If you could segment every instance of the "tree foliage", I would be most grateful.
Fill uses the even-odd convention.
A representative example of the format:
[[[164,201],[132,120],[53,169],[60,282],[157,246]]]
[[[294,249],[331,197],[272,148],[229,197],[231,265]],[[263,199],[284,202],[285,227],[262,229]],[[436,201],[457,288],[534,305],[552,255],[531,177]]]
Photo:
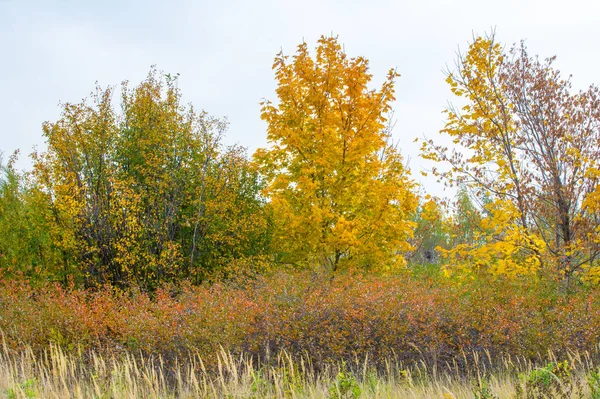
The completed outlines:
[[[447,258],[445,271],[481,272],[507,276],[546,274],[568,281],[575,276],[600,283],[600,89],[594,86],[576,93],[554,65],[554,57],[544,60],[529,55],[524,43],[505,50],[492,35],[475,38],[446,79],[459,104],[446,110],[447,123],[440,133],[454,142],[450,150],[432,139],[423,142],[422,157],[451,166],[446,171],[437,165],[432,171],[448,184],[460,187],[453,210],[446,200],[419,195],[390,132],[397,71],[390,70],[379,88],[372,89],[368,59],[347,56],[335,37],[321,37],[313,55],[304,42],[291,57],[279,52],[274,61],[277,101],[263,101],[260,115],[267,125],[268,147],[257,150],[251,162],[242,147],[221,144],[228,123],[183,104],[177,77],[151,70],[146,80],[133,88],[125,81],[120,89],[97,87],[90,100],[63,104],[60,119],[42,125],[48,150],[33,154],[33,172],[21,174],[13,168],[14,158],[0,170],[0,262],[1,271],[64,281],[71,276],[88,284],[139,285],[153,290],[160,283],[188,279],[198,283],[212,275],[269,267],[272,255],[279,263],[303,267],[350,268],[391,271],[407,263],[436,264],[439,252]]]
[[[121,94],[121,113],[113,108],[113,88],[97,89],[92,98],[94,103],[64,104],[61,119],[43,124],[48,151],[34,155],[34,180],[41,188],[51,209],[52,238],[61,252],[64,269],[79,272],[89,283],[137,284],[150,288],[160,282],[183,278],[199,281],[215,270],[221,269],[235,259],[258,256],[265,253],[269,239],[269,220],[264,210],[258,174],[247,161],[244,149],[236,146],[224,148],[220,142],[227,123],[182,104],[176,77],[158,74],[153,68],[144,82],[132,89],[124,82]]]
[[[425,158],[450,163],[450,171],[438,173],[450,183],[462,183],[473,189],[479,197],[488,195],[490,202],[484,208],[488,216],[481,222],[488,226],[488,232],[478,238],[485,243],[457,247],[453,252],[455,260],[478,264],[501,274],[528,273],[542,270],[551,271],[568,278],[575,273],[596,268],[598,253],[598,204],[593,195],[598,191],[598,165],[600,161],[600,93],[596,86],[574,94],[569,79],[562,79],[560,72],[553,67],[554,57],[544,60],[529,55],[523,43],[507,51],[490,36],[476,38],[466,53],[459,56],[456,71],[448,74],[447,83],[464,106],[448,108],[446,126],[441,133],[451,137],[458,148],[452,151],[429,140],[422,145]]]
[[[50,225],[45,221],[50,218],[49,208],[39,190],[27,180],[27,176],[14,168],[14,163],[18,157],[16,152],[9,160],[8,164],[3,164],[1,156],[0,157],[0,270],[4,276],[13,276],[20,275],[35,280],[39,280],[50,277],[61,279],[65,277],[61,270],[54,267],[58,264],[59,254],[50,234]]]
[[[380,89],[371,91],[368,86],[372,77],[369,73],[367,60],[363,57],[349,58],[342,49],[336,38],[321,37],[313,59],[306,43],[300,45],[292,59],[279,52],[273,66],[277,82],[278,103],[263,101],[261,117],[267,122],[267,136],[270,147],[256,151],[255,158],[265,178],[267,195],[277,224],[274,241],[283,261],[303,265],[314,263],[325,264],[334,270],[349,263],[365,267],[390,269],[404,263],[401,253],[411,248],[406,240],[412,235],[413,224],[408,218],[418,205],[412,183],[399,153],[390,142],[390,133],[386,126],[394,95],[394,79],[399,75],[391,69]]]
[[[422,264],[433,264],[438,262],[440,250],[446,250],[451,240],[452,226],[451,220],[447,216],[441,200],[433,197],[426,195],[420,199],[418,208],[414,214],[413,219],[416,225],[413,236],[410,240],[412,248],[406,259],[411,263]]]

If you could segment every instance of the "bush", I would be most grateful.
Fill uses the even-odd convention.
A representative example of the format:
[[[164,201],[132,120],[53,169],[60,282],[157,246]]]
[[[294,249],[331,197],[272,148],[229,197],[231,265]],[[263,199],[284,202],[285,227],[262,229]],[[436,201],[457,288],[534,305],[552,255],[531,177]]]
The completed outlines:
[[[0,280],[0,328],[9,349],[21,350],[29,346],[41,353],[51,343],[70,351],[92,349],[103,352],[161,353],[165,361],[197,351],[209,367],[215,366],[217,352],[222,349],[237,354],[243,353],[261,361],[269,361],[273,354],[286,351],[294,357],[309,356],[314,367],[323,368],[334,362],[346,361],[350,365],[357,359],[368,359],[373,366],[383,368],[384,359],[392,358],[407,365],[422,361],[440,366],[449,363],[466,370],[476,355],[482,364],[509,355],[536,362],[540,355],[552,351],[557,356],[564,356],[570,351],[595,351],[600,330],[600,297],[594,289],[582,289],[570,295],[553,294],[554,287],[542,283],[497,280],[484,282],[470,281],[460,283],[442,279],[417,279],[408,274],[384,277],[355,274],[325,275],[307,272],[297,272],[250,278],[242,282],[216,282],[210,285],[193,286],[189,284],[162,287],[152,294],[133,289],[123,291],[106,286],[91,291],[53,284],[33,287],[22,281]]]

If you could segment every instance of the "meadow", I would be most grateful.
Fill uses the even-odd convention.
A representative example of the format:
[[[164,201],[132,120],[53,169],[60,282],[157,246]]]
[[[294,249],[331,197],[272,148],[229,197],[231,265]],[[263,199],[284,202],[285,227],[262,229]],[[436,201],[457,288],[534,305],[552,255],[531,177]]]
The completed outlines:
[[[147,358],[103,356],[92,353],[67,354],[59,347],[51,346],[38,357],[29,349],[16,356],[5,348],[0,356],[0,387],[3,397],[12,398],[334,398],[474,398],[478,399],[531,398],[598,398],[600,394],[600,372],[589,353],[569,355],[566,361],[558,362],[550,353],[546,366],[536,368],[533,363],[522,359],[504,358],[491,370],[475,356],[467,375],[459,368],[428,368],[424,362],[408,367],[394,359],[386,359],[384,371],[370,366],[368,358],[358,359],[350,365],[343,363],[328,365],[318,373],[308,359],[295,361],[285,352],[279,353],[270,366],[258,365],[249,358],[221,351],[216,356],[218,367],[213,373],[207,370],[201,356],[193,355],[168,367],[160,355]]]
[[[138,289],[123,290],[110,287],[86,289],[56,284],[36,284],[5,278],[0,285],[0,328],[3,334],[3,348],[0,363],[0,392],[7,398],[86,397],[109,398],[157,397],[230,397],[234,398],[265,397],[352,398],[366,397],[461,398],[597,398],[600,394],[598,335],[600,328],[600,308],[595,287],[574,286],[568,293],[549,280],[483,278],[459,281],[440,277],[426,270],[387,276],[358,273],[283,272],[217,281],[199,286],[182,284],[162,287],[152,294]]]

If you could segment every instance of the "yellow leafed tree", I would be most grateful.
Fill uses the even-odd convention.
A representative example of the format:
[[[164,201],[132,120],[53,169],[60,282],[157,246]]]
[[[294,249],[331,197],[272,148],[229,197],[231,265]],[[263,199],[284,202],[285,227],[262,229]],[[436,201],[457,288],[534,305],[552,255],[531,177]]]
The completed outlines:
[[[451,168],[439,174],[449,182],[469,186],[480,198],[487,197],[488,203],[481,208],[486,215],[482,222],[483,231],[472,245],[456,247],[451,253],[454,259],[467,259],[466,264],[504,275],[527,274],[535,272],[550,273],[568,282],[575,275],[593,274],[597,267],[600,254],[598,204],[593,198],[598,189],[598,179],[594,172],[600,161],[600,90],[593,86],[577,94],[553,66],[554,57],[543,61],[529,55],[523,43],[506,52],[491,36],[476,38],[465,54],[459,55],[456,71],[448,75],[447,79],[452,91],[465,105],[447,110],[447,124],[441,133],[451,137],[457,147],[452,151],[430,140],[422,144],[424,158],[450,164]]]
[[[394,98],[394,81],[398,74],[392,69],[379,90],[368,89],[371,78],[367,61],[364,57],[348,58],[336,38],[320,37],[314,58],[310,55],[306,42],[300,45],[292,59],[279,52],[273,66],[277,82],[278,103],[263,101],[261,118],[266,121],[269,147],[256,151],[255,158],[266,180],[266,190],[276,224],[275,245],[281,252],[281,261],[302,265],[325,265],[334,270],[350,264],[359,267],[390,270],[404,264],[402,253],[411,248],[407,242],[415,226],[408,219],[418,206],[413,184],[399,152],[391,145],[388,118]]]

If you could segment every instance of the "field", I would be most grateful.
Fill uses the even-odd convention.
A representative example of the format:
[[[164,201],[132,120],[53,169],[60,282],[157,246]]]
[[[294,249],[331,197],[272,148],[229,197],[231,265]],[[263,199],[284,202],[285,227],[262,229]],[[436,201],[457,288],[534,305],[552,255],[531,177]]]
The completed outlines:
[[[455,281],[417,270],[410,273],[387,276],[345,273],[334,275],[305,272],[291,272],[242,278],[198,286],[184,285],[166,286],[153,293],[107,287],[91,290],[54,284],[36,285],[6,278],[0,285],[0,327],[4,336],[0,364],[0,394],[8,398],[46,398],[223,397],[242,398],[283,397],[338,398],[376,397],[419,398],[600,398],[598,335],[600,328],[600,306],[595,288],[575,286],[568,293],[550,281],[489,279]]]

